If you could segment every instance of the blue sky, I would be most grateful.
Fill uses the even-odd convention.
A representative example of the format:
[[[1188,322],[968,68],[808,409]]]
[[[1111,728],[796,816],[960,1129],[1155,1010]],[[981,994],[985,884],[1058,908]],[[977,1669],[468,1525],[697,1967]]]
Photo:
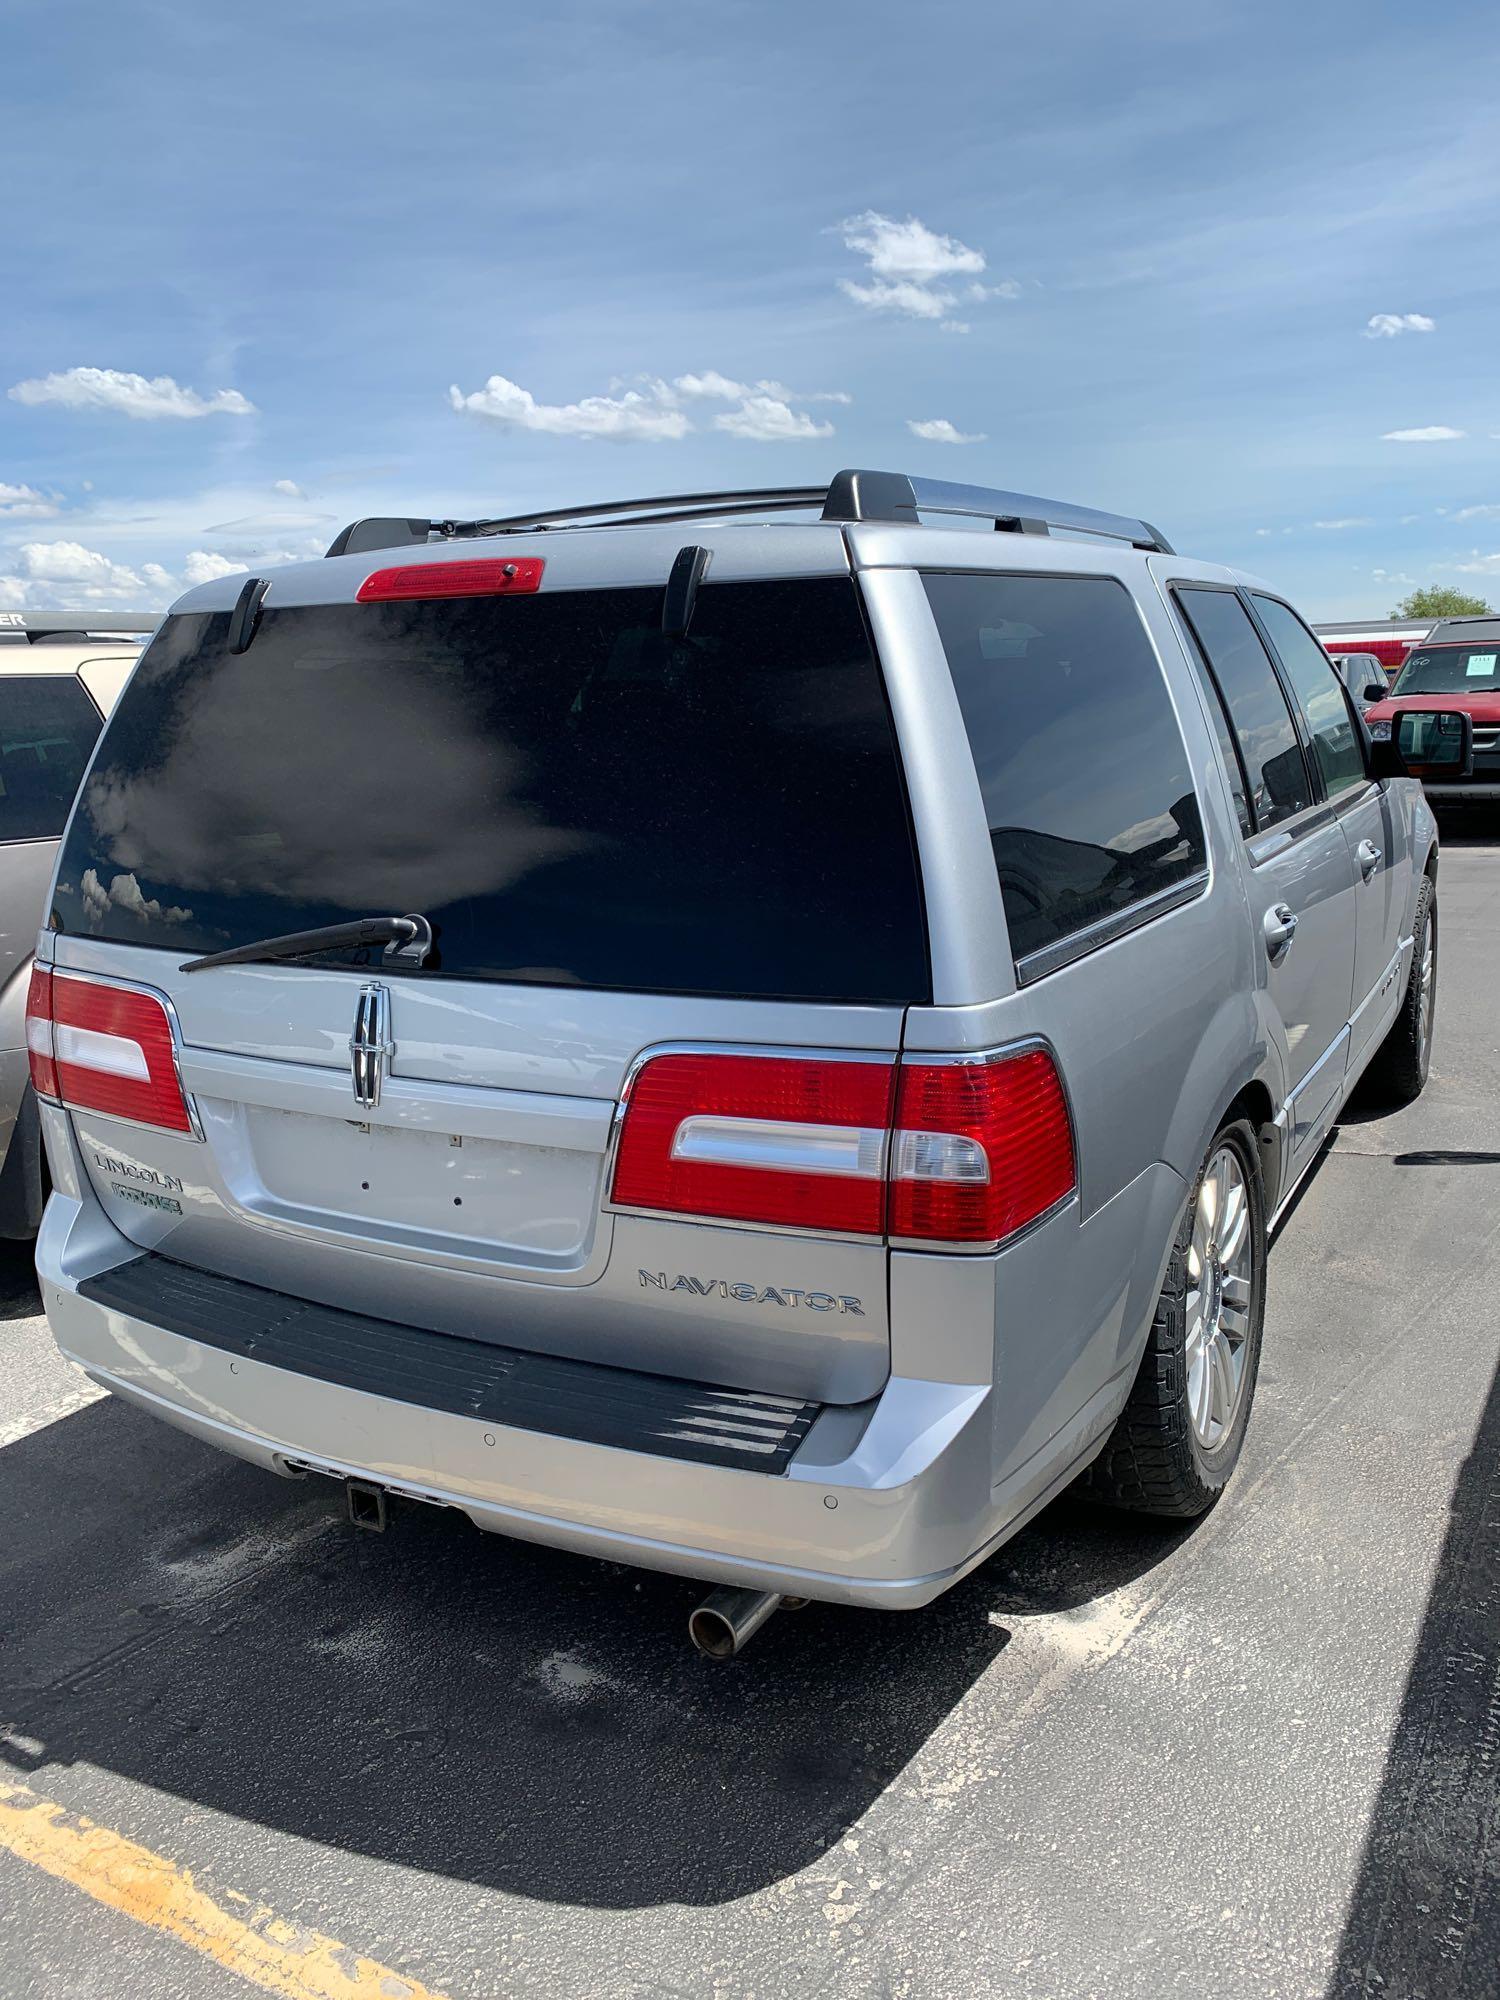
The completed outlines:
[[[1500,49],[1489,7],[1327,4],[1018,6],[998,0],[757,0],[553,0],[547,8],[136,4],[8,2],[0,19],[6,312],[0,316],[0,606],[165,600],[214,568],[314,553],[359,513],[457,514],[731,484],[814,483],[842,464],[878,465],[1004,485],[1147,515],[1183,550],[1257,569],[1318,617],[1385,613],[1413,580],[1462,583],[1500,600],[1500,165],[1495,138]],[[910,423],[946,426],[969,442],[913,434]]]

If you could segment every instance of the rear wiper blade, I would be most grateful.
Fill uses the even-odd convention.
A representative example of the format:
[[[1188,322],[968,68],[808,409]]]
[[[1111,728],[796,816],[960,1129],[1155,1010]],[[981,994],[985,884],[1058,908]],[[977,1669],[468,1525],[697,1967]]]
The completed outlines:
[[[192,959],[178,967],[184,973],[228,965],[293,959],[330,951],[384,945],[386,958],[420,966],[432,951],[433,935],[431,924],[424,916],[410,915],[374,917],[302,930],[265,939]]]

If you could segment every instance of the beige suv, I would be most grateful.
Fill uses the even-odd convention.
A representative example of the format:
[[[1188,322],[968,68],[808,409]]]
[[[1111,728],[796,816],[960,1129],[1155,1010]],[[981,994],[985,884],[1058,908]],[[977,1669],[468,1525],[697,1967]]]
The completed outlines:
[[[36,933],[41,922],[57,844],[100,730],[158,619],[154,614],[0,612],[0,1237],[31,1238],[38,1228],[43,1201],[43,1159],[36,1105],[29,1083],[25,1036],[25,1001]]]

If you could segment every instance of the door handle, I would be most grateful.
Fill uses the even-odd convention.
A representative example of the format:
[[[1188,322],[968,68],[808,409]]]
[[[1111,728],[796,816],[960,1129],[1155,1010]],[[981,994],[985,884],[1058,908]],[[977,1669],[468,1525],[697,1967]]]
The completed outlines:
[[[1358,844],[1355,851],[1363,880],[1368,881],[1378,867],[1383,857],[1382,849],[1368,839],[1363,839]]]
[[[1268,953],[1272,960],[1276,961],[1288,951],[1294,939],[1298,923],[1298,916],[1286,903],[1278,903],[1265,913],[1263,927]]]

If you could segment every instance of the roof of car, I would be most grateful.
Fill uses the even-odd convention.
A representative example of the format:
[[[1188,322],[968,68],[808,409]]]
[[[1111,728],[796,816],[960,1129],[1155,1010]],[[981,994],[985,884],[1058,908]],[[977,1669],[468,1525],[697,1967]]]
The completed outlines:
[[[1500,615],[1474,615],[1441,619],[1433,626],[1425,642],[1427,646],[1500,642]]]
[[[252,633],[262,599],[280,609],[353,601],[387,549],[392,565],[525,558],[545,564],[544,591],[660,585],[680,555],[693,523],[709,532],[712,582],[847,575],[852,567],[908,566],[917,536],[925,558],[957,560],[965,566],[996,530],[1007,534],[1006,566],[1049,569],[1062,560],[1088,568],[1173,554],[1164,537],[1147,521],[1050,499],[911,476],[854,469],[841,472],[825,486],[645,497],[470,521],[380,517],[352,523],[336,537],[323,560],[215,579],[188,592],[171,607],[174,613],[211,613],[239,607]],[[795,523],[782,517],[799,512],[816,518]]]

